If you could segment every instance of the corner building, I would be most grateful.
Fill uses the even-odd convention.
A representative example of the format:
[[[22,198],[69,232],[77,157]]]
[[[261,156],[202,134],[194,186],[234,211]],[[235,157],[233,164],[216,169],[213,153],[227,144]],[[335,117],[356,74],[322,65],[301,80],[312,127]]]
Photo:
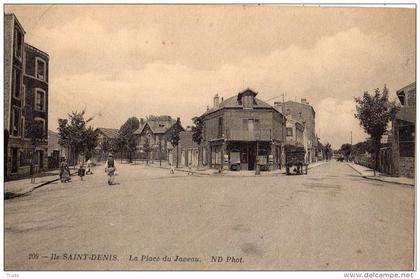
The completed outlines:
[[[213,108],[209,109],[201,116],[204,123],[202,149],[203,150],[202,163],[212,168],[218,168],[231,169],[232,164],[237,163],[238,158],[236,156],[239,152],[240,170],[255,170],[257,163],[267,162],[267,166],[271,169],[276,169],[281,168],[284,163],[282,158],[283,148],[285,141],[285,135],[286,119],[283,114],[268,104],[256,98],[257,93],[249,89],[247,89],[221,102],[217,94],[214,98],[214,104]]]

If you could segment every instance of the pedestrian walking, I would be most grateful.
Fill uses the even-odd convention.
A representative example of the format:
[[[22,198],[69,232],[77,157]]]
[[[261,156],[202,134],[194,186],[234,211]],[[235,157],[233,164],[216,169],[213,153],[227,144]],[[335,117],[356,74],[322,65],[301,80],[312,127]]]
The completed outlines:
[[[174,170],[175,171],[174,167],[172,163],[170,163],[170,174],[174,174]]]
[[[63,183],[69,182],[71,180],[70,175],[70,170],[67,161],[65,157],[63,157],[60,166],[60,171],[59,173],[60,181]]]
[[[108,185],[113,185],[114,183],[116,172],[115,161],[113,156],[111,152],[108,156],[108,159],[105,166],[105,172],[107,173],[108,179]]]
[[[83,181],[83,177],[84,177],[86,173],[86,169],[84,164],[81,164],[79,169],[78,172],[79,177],[80,175],[81,181]]]
[[[91,160],[90,157],[86,163],[86,175],[89,174],[93,174],[93,170],[92,169],[93,165]]]

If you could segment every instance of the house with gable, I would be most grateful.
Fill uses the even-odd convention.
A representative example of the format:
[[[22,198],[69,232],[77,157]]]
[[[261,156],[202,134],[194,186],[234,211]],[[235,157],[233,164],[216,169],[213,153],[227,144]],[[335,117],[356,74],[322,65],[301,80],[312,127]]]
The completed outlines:
[[[140,118],[140,127],[135,133],[137,137],[137,151],[144,154],[146,151],[150,152],[148,158],[152,160],[168,160],[168,155],[172,150],[173,148],[169,140],[169,136],[173,129],[178,126],[180,130],[185,131],[181,124],[180,118],[175,119],[167,115],[155,116],[151,115],[145,120],[142,118]],[[149,147],[149,151],[145,150],[145,146],[148,142]]]

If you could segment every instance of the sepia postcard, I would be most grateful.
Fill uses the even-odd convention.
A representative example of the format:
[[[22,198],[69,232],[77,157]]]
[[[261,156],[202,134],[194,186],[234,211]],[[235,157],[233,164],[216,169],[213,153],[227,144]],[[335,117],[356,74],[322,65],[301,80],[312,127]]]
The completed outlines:
[[[326,6],[243,4],[8,4],[3,5],[3,76],[4,271],[192,271],[395,271],[399,278],[411,278],[416,268],[415,204],[416,150],[416,6]],[[366,272],[365,278],[383,278]]]

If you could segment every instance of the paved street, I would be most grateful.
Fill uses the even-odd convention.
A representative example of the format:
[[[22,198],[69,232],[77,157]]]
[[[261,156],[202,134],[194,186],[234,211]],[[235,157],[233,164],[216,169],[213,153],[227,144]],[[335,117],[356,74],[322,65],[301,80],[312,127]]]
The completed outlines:
[[[173,176],[165,169],[125,165],[119,167],[118,185],[107,186],[105,174],[102,167],[98,167],[94,175],[87,176],[83,182],[76,176],[70,184],[53,183],[37,190],[29,195],[5,201],[5,270],[82,269],[108,270],[177,269],[371,269],[413,269],[414,187],[376,181],[363,178],[345,163],[330,162],[312,169],[307,176],[226,177],[210,176],[189,176],[185,173],[177,172]],[[28,259],[29,253],[38,253],[39,259]],[[138,261],[129,261],[129,255],[138,256]],[[60,258],[50,260],[52,252]],[[164,261],[165,256],[171,257],[171,262]],[[218,256],[223,257],[223,262],[217,263]],[[177,256],[188,259],[174,261]],[[72,254],[90,254],[76,256]]]

